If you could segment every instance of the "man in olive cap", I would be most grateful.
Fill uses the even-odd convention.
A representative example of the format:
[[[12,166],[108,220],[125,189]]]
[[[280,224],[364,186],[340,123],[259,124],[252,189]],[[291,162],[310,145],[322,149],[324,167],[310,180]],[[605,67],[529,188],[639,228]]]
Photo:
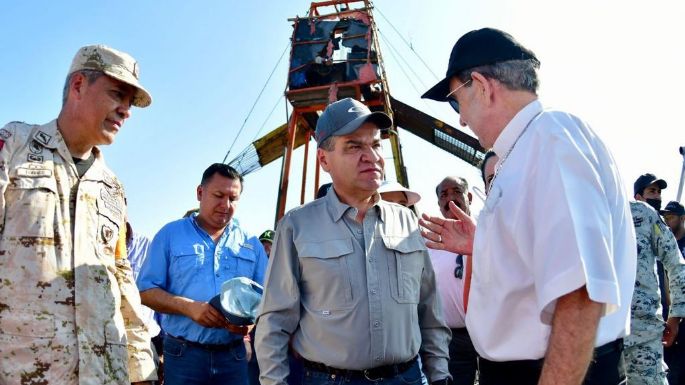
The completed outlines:
[[[273,230],[266,230],[259,236],[259,240],[264,248],[265,251],[268,257],[270,254],[273,241],[274,235],[275,234]]]
[[[422,97],[450,103],[460,117],[460,123],[473,131],[484,148],[492,148],[500,159],[484,207],[477,224],[453,202],[449,204],[457,219],[426,217],[421,224],[429,230],[424,233],[429,247],[472,256],[472,276],[466,318],[467,328],[478,353],[481,385],[506,384],[620,384],[625,376],[622,364],[622,337],[626,336],[635,272],[636,256],[635,241],[627,195],[612,156],[588,125],[572,114],[544,109],[537,96],[539,60],[534,53],[505,32],[490,27],[465,33],[453,47],[446,76]]]
[[[111,144],[131,112],[131,106],[145,107],[151,104],[151,96],[138,82],[138,63],[128,54],[102,45],[81,47],[74,58],[65,83],[62,108],[57,119],[41,126],[12,121],[0,130],[0,213],[3,225],[0,230],[0,382],[10,385],[31,383],[88,384],[113,384],[146,383],[157,378],[148,332],[143,323],[139,294],[132,276],[125,245],[125,208],[123,187],[112,171],[108,169],[97,146]]]

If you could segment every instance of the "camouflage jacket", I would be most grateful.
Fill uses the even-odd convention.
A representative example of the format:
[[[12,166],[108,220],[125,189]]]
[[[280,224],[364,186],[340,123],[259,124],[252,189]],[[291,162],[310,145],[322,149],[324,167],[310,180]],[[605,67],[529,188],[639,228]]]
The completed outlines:
[[[0,315],[0,384],[127,384],[156,378],[149,337],[140,316],[140,300],[121,239],[125,226],[125,208],[123,186],[106,166],[98,150],[94,148],[95,160],[83,177],[79,178],[70,153],[57,127],[56,120],[42,126],[11,122],[0,130]]]
[[[662,263],[669,277],[669,284],[671,299],[671,305],[669,317],[685,317],[685,263],[679,251],[675,238],[670,230],[661,219],[658,213],[646,203],[632,201],[630,205],[636,232],[638,258],[635,288],[631,309],[631,335],[627,340],[628,344],[641,342],[660,337],[664,329],[661,306],[661,297],[656,269],[656,259]]]

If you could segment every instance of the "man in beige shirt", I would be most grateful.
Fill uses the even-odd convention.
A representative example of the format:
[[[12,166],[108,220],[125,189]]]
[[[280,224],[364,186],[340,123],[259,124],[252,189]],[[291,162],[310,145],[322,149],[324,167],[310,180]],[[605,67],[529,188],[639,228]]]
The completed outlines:
[[[434,383],[447,383],[450,378],[447,367],[450,332],[442,318],[436,290],[434,273],[417,225],[417,219],[409,209],[380,200],[377,190],[382,180],[384,163],[381,150],[380,129],[392,126],[389,116],[379,112],[372,113],[360,102],[349,98],[330,104],[320,117],[316,127],[317,157],[323,169],[331,175],[333,186],[326,196],[288,212],[278,225],[265,281],[265,290],[256,333],[256,349],[263,385],[284,385],[288,376],[287,350],[289,341],[304,360],[304,377],[315,384],[340,379],[350,384],[384,384],[415,383],[421,380],[416,357],[420,353],[429,379]]]
[[[98,44],[81,48],[73,60],[64,90],[63,106],[58,118],[44,125],[35,125],[13,122],[0,129],[0,302],[0,384],[124,385],[157,379],[148,332],[143,322],[139,296],[126,255],[125,238],[125,207],[123,186],[105,164],[97,145],[111,144],[130,112],[130,106],[147,107],[152,99],[138,81],[138,65],[130,55]]]

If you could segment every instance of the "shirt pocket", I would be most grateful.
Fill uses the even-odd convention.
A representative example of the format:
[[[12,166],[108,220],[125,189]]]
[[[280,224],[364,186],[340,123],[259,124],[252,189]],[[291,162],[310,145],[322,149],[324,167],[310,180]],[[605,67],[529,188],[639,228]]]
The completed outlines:
[[[9,184],[6,195],[5,227],[3,231],[4,236],[53,238],[54,234],[55,214],[55,207],[58,201],[57,184],[53,178],[43,177],[17,177]]]
[[[256,261],[256,256],[254,251],[247,245],[241,245],[239,251],[236,256],[236,269],[235,273],[236,277],[246,277],[252,279],[254,272],[255,265]],[[226,257],[231,258],[231,256],[229,255]]]
[[[205,278],[198,276],[205,258],[204,251],[196,250],[201,248],[196,248],[192,245],[185,245],[187,246],[171,248],[170,255],[169,275],[172,283],[175,287],[180,287],[184,288],[193,280],[199,283]]]
[[[303,242],[299,247],[298,253],[300,262],[302,299],[304,305],[315,311],[323,311],[349,309],[353,304],[352,286],[349,257],[354,252],[352,238],[316,242]]]
[[[393,298],[399,303],[404,303],[419,304],[421,281],[423,275],[425,247],[422,240],[417,237],[403,237],[383,236],[382,238],[386,248],[393,253],[387,258],[389,274],[390,291]]]

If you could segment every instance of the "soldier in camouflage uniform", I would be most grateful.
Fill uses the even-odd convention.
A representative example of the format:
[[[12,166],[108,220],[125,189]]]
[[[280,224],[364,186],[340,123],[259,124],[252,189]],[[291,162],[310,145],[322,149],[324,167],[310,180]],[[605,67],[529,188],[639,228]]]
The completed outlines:
[[[149,336],[141,319],[139,295],[126,257],[124,189],[118,179],[107,167],[96,145],[110,144],[134,105],[144,107],[151,103],[150,95],[138,83],[137,63],[129,55],[104,46],[88,46],[80,49],[73,61],[65,87],[62,109],[57,119],[42,126],[13,122],[0,129],[0,312],[0,384],[123,385],[133,383],[148,383],[156,378]]]
[[[666,187],[666,182],[650,174],[645,174],[636,181],[634,187],[635,197],[638,201],[631,202],[631,210],[636,232],[638,255],[637,274],[631,309],[631,332],[625,341],[625,355],[627,367],[628,384],[632,385],[667,384],[663,354],[662,340],[675,339],[679,317],[685,316],[685,264],[677,247],[676,241],[668,227],[664,224],[655,208],[659,206],[661,189]],[[660,297],[660,292],[656,269],[656,260],[661,261],[670,278],[671,305],[667,324],[663,321]]]

